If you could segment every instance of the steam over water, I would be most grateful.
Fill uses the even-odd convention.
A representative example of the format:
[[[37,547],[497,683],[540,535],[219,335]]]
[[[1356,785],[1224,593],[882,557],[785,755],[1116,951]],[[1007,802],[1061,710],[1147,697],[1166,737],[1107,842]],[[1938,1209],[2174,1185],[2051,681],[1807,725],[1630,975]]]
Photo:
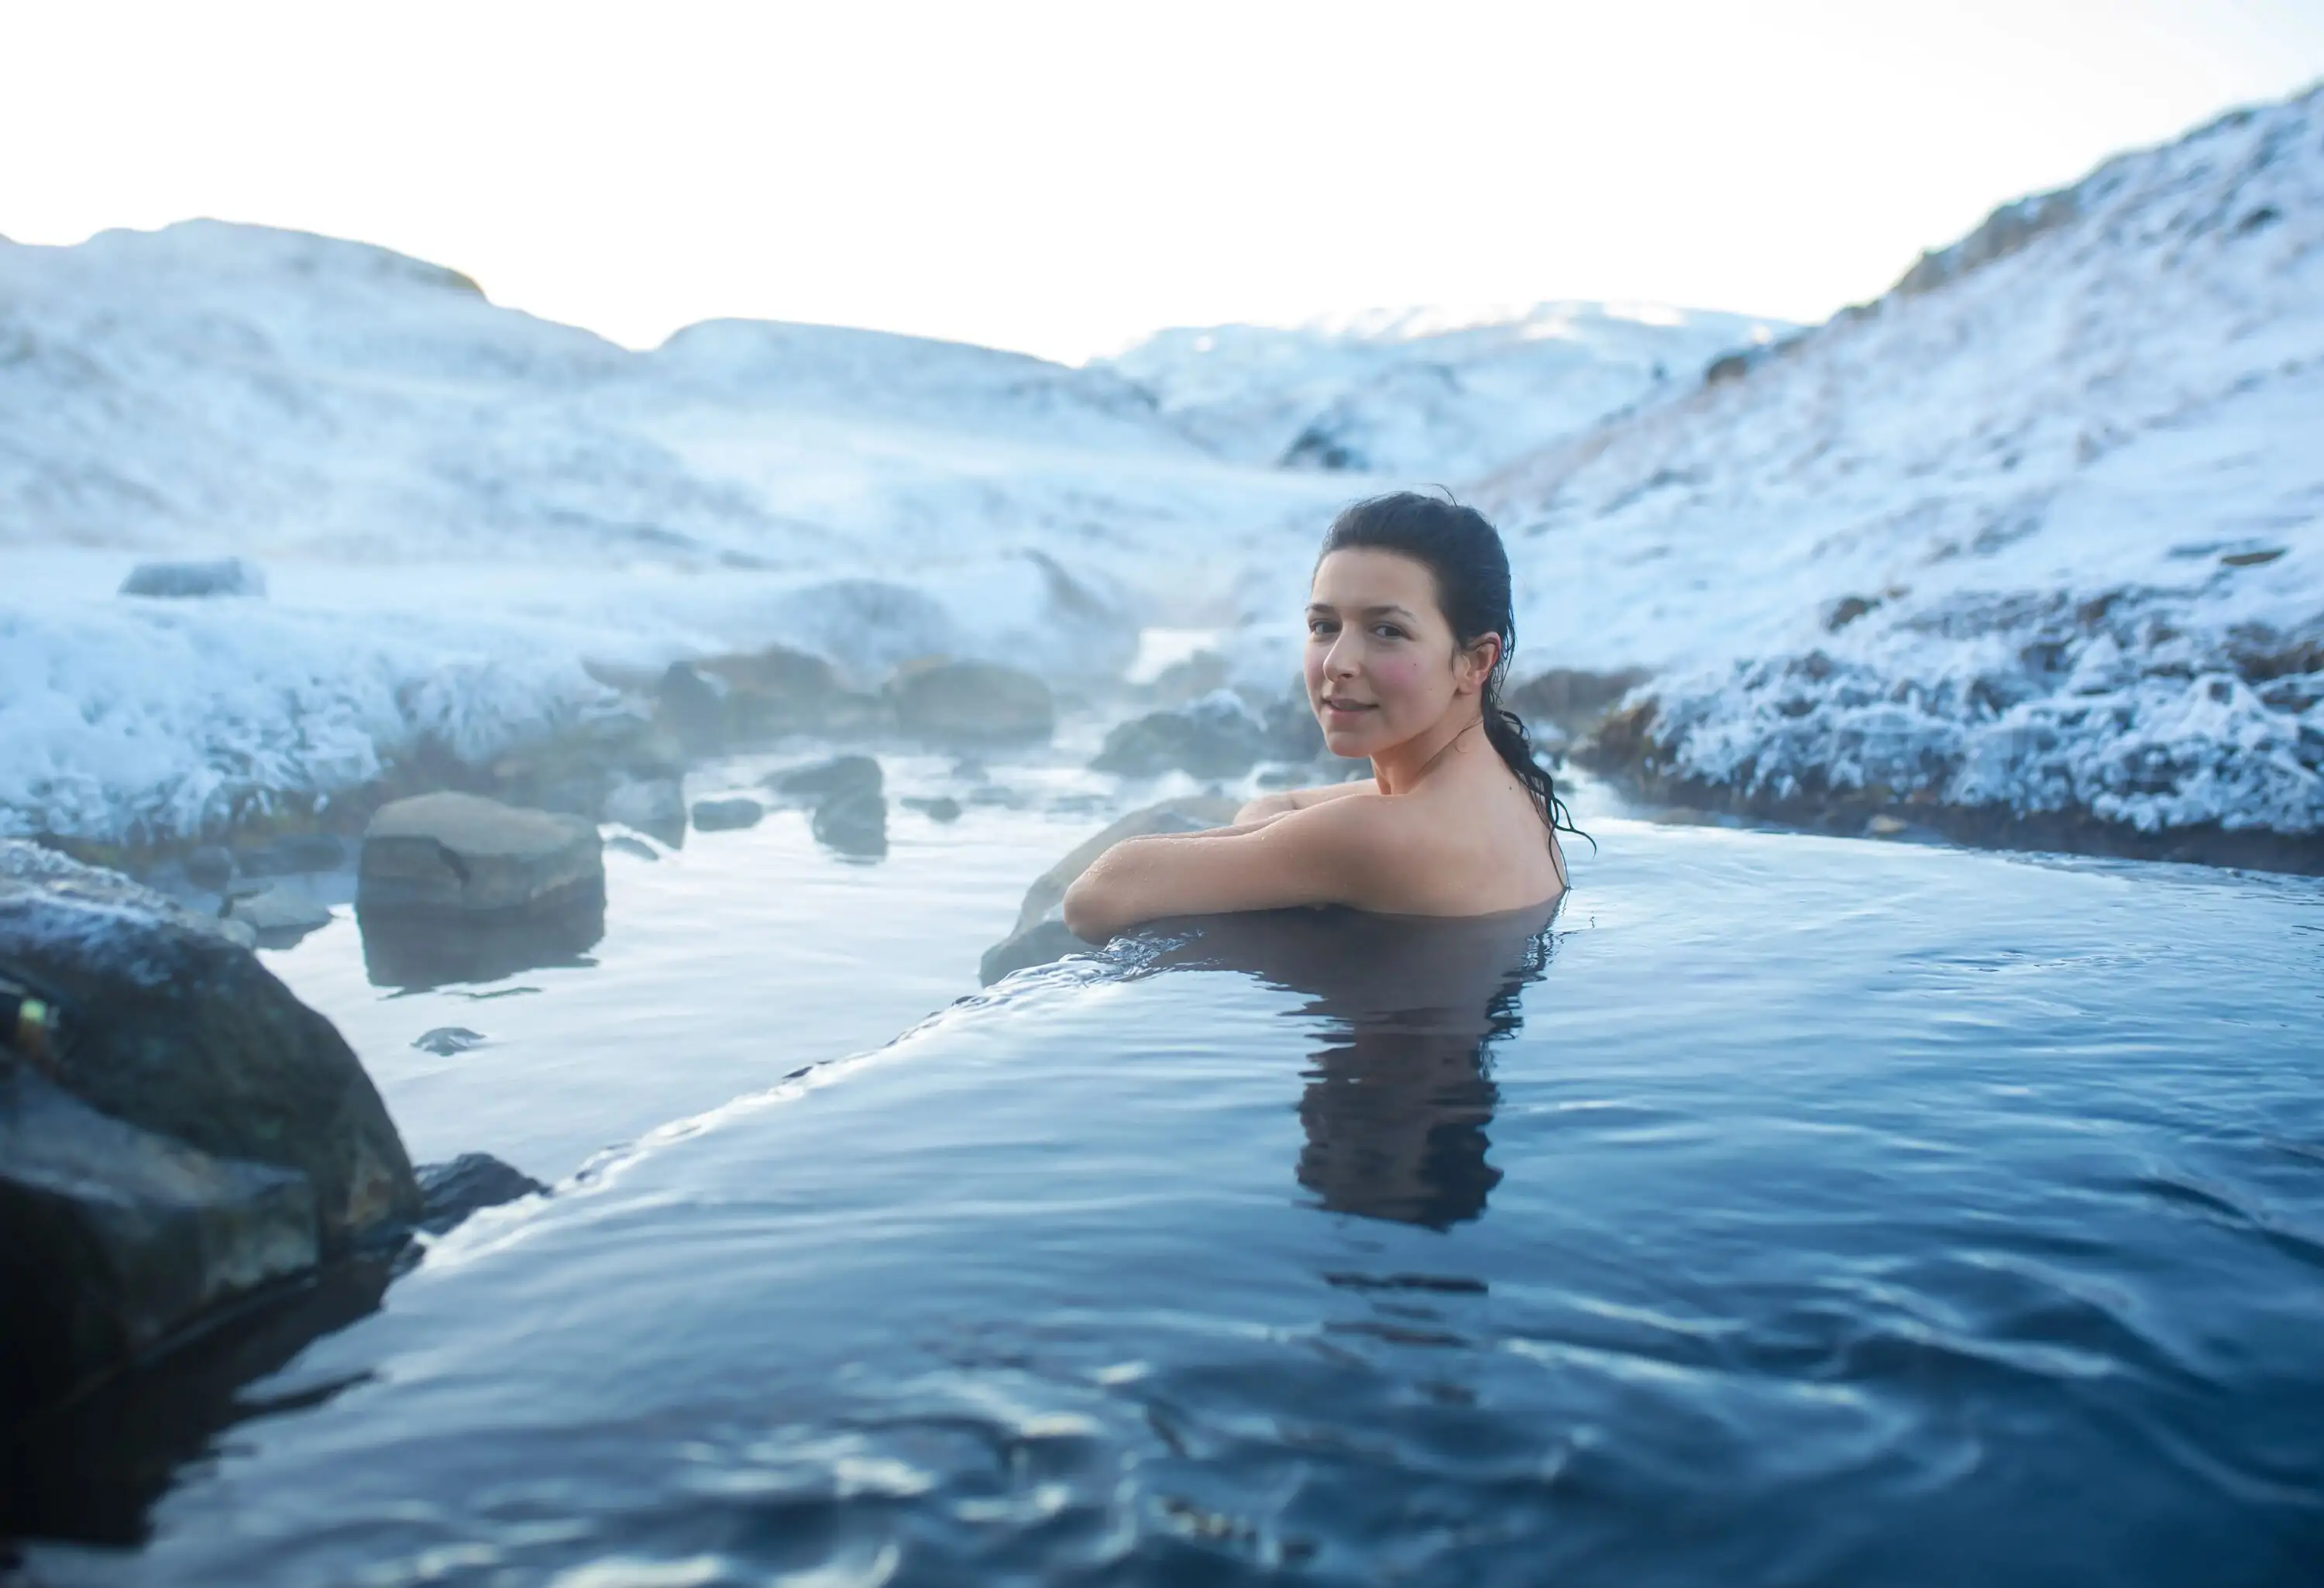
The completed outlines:
[[[1057,819],[991,809],[920,856],[900,826],[893,873],[957,904],[958,919],[878,917],[880,870],[840,872],[776,822],[613,874],[613,932],[591,965],[393,1000],[344,977],[350,946],[327,932],[281,962],[372,1057],[422,1157],[487,1146],[546,1176],[562,1109],[611,1131],[653,1095],[744,1094],[611,1154],[541,1201],[478,1215],[389,1292],[383,1311],[316,1344],[262,1390],[288,1409],[243,1424],[159,1506],[143,1553],[42,1549],[43,1581],[257,1583],[1665,1583],[2259,1584],[2302,1581],[2324,1555],[2324,897],[2314,881],[1605,822],[1556,920],[1428,924],[1319,913],[1167,927],[1093,959],[1026,973],[872,1052],[752,1092],[853,1047],[873,1002],[874,930],[895,944],[888,987],[968,959],[1013,907],[996,876],[1056,845]],[[433,1069],[385,1038],[456,1007],[493,1041]],[[784,898],[844,885],[864,909],[774,924]]]

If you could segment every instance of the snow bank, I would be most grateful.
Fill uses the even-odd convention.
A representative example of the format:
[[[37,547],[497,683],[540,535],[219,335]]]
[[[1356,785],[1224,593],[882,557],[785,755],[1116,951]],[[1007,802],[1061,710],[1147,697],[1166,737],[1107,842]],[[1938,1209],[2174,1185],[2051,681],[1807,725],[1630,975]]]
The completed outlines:
[[[2324,829],[2324,89],[2285,104],[2229,116],[2169,147],[2114,159],[2073,189],[2010,206],[1958,246],[1924,259],[1889,296],[1793,340],[1724,365],[1700,392],[1538,452],[1485,483],[1480,498],[1509,533],[1519,572],[1521,651],[1532,664],[1659,668],[1647,729],[1623,752],[1759,808],[1847,791],[2024,814],[2070,813],[2148,833],[2203,825],[2310,835]]]

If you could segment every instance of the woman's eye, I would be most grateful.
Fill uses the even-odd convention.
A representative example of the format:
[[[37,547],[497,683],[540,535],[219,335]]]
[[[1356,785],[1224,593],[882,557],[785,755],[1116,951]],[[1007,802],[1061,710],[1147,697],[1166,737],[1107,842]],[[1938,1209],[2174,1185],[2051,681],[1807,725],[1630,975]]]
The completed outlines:
[[[1376,626],[1375,632],[1380,637],[1386,639],[1401,639],[1405,637],[1403,631],[1392,624],[1383,624]]]
[[[1325,620],[1311,619],[1308,623],[1309,634],[1320,636],[1333,632],[1333,626]]]

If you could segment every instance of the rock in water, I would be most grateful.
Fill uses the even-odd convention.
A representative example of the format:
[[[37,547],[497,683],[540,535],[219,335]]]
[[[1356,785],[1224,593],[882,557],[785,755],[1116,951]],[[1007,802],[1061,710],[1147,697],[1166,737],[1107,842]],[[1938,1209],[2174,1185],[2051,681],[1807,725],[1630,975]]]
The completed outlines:
[[[484,1035],[466,1028],[455,1026],[431,1029],[411,1042],[412,1048],[444,1057],[451,1057],[483,1045],[488,1040]]]
[[[473,795],[445,791],[392,802],[374,814],[364,837],[358,880],[357,909],[363,914],[517,919],[558,913],[595,900],[602,909],[604,881],[602,844],[596,826],[581,817],[520,808]]]
[[[55,1399],[96,1374],[152,1351],[219,1305],[311,1269],[319,1258],[315,1193],[307,1177],[294,1169],[215,1156],[96,1111],[23,1063],[0,1057],[0,1241],[9,1298],[0,1309],[0,1423]]]
[[[884,778],[880,762],[869,754],[851,753],[770,774],[764,780],[764,787],[782,795],[815,800],[843,793],[881,794]]]
[[[841,690],[834,668],[822,658],[775,644],[757,652],[708,658],[692,664],[696,673],[721,690],[724,731],[732,736],[747,738],[825,726]]]
[[[1048,685],[1028,672],[994,662],[954,661],[907,669],[890,680],[886,689],[900,727],[921,737],[945,744],[1007,743],[1045,741],[1052,734],[1056,705]]]
[[[249,927],[259,939],[277,947],[329,924],[333,915],[328,908],[307,897],[280,886],[267,888],[256,894],[234,899],[226,918]]]
[[[936,822],[948,824],[958,820],[963,814],[963,808],[957,800],[948,796],[939,796],[931,798],[906,798],[902,802],[907,808],[921,812]]]
[[[674,846],[682,841],[687,819],[681,782],[675,779],[622,780],[617,782],[605,797],[601,808],[602,819],[633,828]]]
[[[425,1198],[425,1208],[418,1227],[437,1234],[445,1233],[475,1212],[534,1195],[547,1194],[549,1187],[503,1161],[483,1153],[465,1153],[447,1163],[424,1166],[417,1173]]]
[[[235,877],[236,870],[235,856],[221,845],[205,845],[194,848],[184,857],[183,869],[188,881],[198,887],[216,892],[223,892]]]
[[[980,983],[989,986],[1018,968],[1049,963],[1088,946],[1065,928],[1060,912],[1065,893],[1075,879],[1103,853],[1123,839],[1153,835],[1198,831],[1231,823],[1240,803],[1230,798],[1198,796],[1166,801],[1130,813],[1076,847],[1033,882],[1026,894],[1013,933],[987,951],[980,964]]]
[[[887,854],[886,800],[877,792],[856,789],[834,794],[815,807],[810,828],[816,840],[843,854],[858,858],[881,858]]]
[[[328,1255],[416,1214],[419,1195],[403,1146],[370,1079],[331,1023],[300,1002],[216,920],[193,915],[125,878],[25,845],[0,840],[0,964],[78,1018],[51,1078],[91,1107],[220,1159],[237,1159],[302,1172],[312,1184],[321,1248]]]
[[[693,824],[696,830],[707,832],[746,828],[756,825],[763,817],[763,808],[757,800],[743,796],[697,801],[692,808]]]
[[[1113,728],[1092,765],[1093,770],[1130,776],[1152,777],[1177,769],[1204,779],[1239,777],[1269,754],[1274,743],[1267,725],[1231,690],[1219,689],[1183,707],[1150,713]]]
[[[198,598],[221,596],[263,597],[267,592],[263,573],[256,565],[238,557],[206,561],[154,561],[137,564],[119,588],[119,595],[155,598]]]

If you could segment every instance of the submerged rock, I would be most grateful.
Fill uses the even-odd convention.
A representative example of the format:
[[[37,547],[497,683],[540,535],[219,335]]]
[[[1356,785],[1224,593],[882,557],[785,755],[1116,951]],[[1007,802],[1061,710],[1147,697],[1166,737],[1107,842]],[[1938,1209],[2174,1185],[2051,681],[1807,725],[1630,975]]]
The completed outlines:
[[[907,797],[901,801],[906,808],[918,811],[936,822],[948,824],[958,820],[964,812],[959,801],[948,796],[938,796],[930,798]]]
[[[1091,767],[1094,770],[1128,776],[1150,777],[1178,770],[1204,779],[1239,777],[1270,754],[1273,745],[1267,725],[1233,691],[1221,688],[1182,707],[1152,712],[1112,729]]]
[[[220,1157],[100,1113],[22,1062],[0,1057],[0,1246],[5,1248],[9,1298],[0,1309],[0,1422],[38,1407],[92,1377],[152,1350],[214,1308],[312,1268],[319,1255],[315,1189],[299,1170]]]
[[[149,561],[136,565],[119,588],[119,595],[152,598],[201,598],[223,596],[263,597],[267,593],[264,574],[255,564],[238,557],[203,561]]]
[[[1129,814],[1072,850],[1029,886],[1011,935],[988,950],[980,961],[980,983],[990,985],[1016,970],[1049,962],[1090,946],[1065,928],[1061,912],[1065,893],[1087,867],[1117,843],[1137,836],[1199,831],[1231,823],[1241,803],[1229,797],[1198,796],[1163,801]]]
[[[488,1040],[484,1035],[464,1027],[435,1027],[413,1040],[412,1048],[444,1057],[451,1057],[483,1045]]]
[[[890,680],[885,691],[900,727],[925,739],[948,744],[1013,743],[1046,741],[1054,730],[1056,710],[1053,693],[1042,679],[1015,668],[987,661],[951,661],[907,669]]]
[[[763,807],[756,800],[745,796],[696,801],[692,809],[693,824],[696,830],[706,832],[743,829],[756,825],[764,814]]]
[[[375,814],[365,834],[358,879],[357,909],[366,915],[520,918],[558,912],[595,896],[602,905],[604,877],[601,838],[595,826],[581,817],[514,808],[473,795],[445,791],[392,802]]]
[[[445,1233],[476,1212],[531,1196],[547,1194],[549,1187],[486,1153],[466,1153],[447,1163],[424,1166],[417,1171],[426,1205],[417,1226],[437,1235]]]
[[[232,900],[226,919],[248,927],[260,940],[276,947],[329,924],[333,915],[328,907],[289,889],[276,886]]]

